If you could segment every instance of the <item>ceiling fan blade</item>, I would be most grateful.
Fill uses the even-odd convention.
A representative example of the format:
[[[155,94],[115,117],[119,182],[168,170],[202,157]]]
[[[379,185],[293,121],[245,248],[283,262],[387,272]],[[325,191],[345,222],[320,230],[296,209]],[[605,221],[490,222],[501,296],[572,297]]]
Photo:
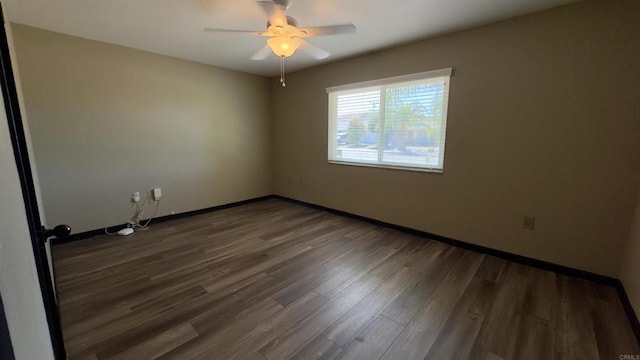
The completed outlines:
[[[270,36],[265,32],[254,31],[244,30],[225,29],[211,28],[204,28],[205,33],[206,32],[213,32],[232,33],[236,33],[252,35],[261,36]]]
[[[267,45],[264,46],[264,47],[254,54],[251,58],[253,60],[262,60],[266,59],[271,52],[271,48]]]
[[[321,60],[326,58],[330,56],[330,53],[326,51],[314,46],[310,44],[306,41],[301,39],[299,39],[300,43],[300,48],[309,54],[313,57],[318,60]]]
[[[325,26],[302,28],[298,29],[296,36],[303,37],[323,36],[328,35],[347,34],[356,32],[356,26],[353,24],[343,24],[341,25]]]

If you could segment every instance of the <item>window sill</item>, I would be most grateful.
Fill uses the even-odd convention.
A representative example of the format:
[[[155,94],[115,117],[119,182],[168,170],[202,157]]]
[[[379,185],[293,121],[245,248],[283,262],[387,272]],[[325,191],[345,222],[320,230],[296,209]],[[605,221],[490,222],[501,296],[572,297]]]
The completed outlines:
[[[366,163],[361,163],[344,161],[332,160],[328,160],[328,164],[341,165],[354,166],[363,167],[380,168],[385,169],[400,170],[418,172],[423,172],[437,174],[442,174],[444,173],[443,169],[413,167],[398,165],[393,165]]]

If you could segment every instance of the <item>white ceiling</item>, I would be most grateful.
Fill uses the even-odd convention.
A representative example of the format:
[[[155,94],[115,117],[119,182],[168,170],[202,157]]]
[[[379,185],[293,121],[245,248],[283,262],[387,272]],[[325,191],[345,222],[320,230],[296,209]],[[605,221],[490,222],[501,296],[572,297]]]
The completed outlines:
[[[255,0],[5,0],[6,13],[10,21],[71,35],[115,44],[256,74],[272,76],[279,73],[279,61],[274,55],[263,61],[253,61],[249,58],[266,43],[266,38],[226,33],[205,33],[202,28],[209,27],[264,31],[266,27],[266,16]],[[287,14],[296,18],[300,27],[355,23],[358,33],[313,38],[307,39],[310,43],[332,53],[329,58],[319,62],[300,50],[285,64],[288,72],[422,38],[488,23],[573,2],[577,0],[405,0],[396,2],[388,0],[292,0]]]

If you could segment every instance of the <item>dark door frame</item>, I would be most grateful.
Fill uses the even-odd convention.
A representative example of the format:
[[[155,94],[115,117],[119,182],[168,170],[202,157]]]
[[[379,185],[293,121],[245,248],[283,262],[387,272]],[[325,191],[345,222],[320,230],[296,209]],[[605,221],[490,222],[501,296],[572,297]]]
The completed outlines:
[[[39,213],[32,171],[29,157],[27,144],[12,66],[5,26],[6,21],[0,5],[0,14],[2,21],[0,40],[0,82],[14,155],[21,185],[26,214],[40,287],[50,335],[54,353],[55,359],[66,359],[66,352],[62,332],[58,306],[56,299],[48,263],[45,246],[46,240]]]
[[[9,332],[5,314],[4,307],[2,300],[2,294],[0,294],[0,359],[15,360],[12,344],[11,338]]]

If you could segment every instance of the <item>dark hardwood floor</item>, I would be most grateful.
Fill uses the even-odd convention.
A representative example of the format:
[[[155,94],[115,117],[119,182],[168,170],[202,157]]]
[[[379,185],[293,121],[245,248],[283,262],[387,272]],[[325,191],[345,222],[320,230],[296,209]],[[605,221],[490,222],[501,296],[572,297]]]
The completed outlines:
[[[54,259],[66,346],[71,359],[484,359],[616,359],[625,354],[640,354],[635,338],[614,288],[530,267],[282,201],[273,199],[193,217],[152,225],[150,229],[127,237],[101,236],[54,247]]]

